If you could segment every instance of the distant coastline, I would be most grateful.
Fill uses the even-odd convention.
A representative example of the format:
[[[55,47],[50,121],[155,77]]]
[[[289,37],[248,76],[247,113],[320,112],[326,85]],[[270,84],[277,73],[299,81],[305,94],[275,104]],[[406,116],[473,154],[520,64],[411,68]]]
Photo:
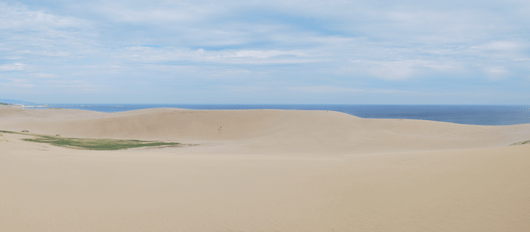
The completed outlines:
[[[48,108],[50,107],[46,104],[40,104],[29,102],[25,102],[17,100],[5,99],[0,99],[0,105],[5,106],[11,106],[25,108],[33,109],[44,108]]]

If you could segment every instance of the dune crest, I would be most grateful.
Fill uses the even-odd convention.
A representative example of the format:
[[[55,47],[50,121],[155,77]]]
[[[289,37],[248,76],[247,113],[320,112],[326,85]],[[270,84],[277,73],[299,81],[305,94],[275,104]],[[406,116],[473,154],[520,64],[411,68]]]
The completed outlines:
[[[59,109],[31,110],[0,108],[0,128],[8,130],[29,130],[33,132],[53,135],[58,134],[71,137],[95,138],[142,139],[201,142],[205,143],[212,142],[219,144],[237,143],[239,148],[245,148],[267,152],[281,151],[285,152],[322,153],[344,154],[355,153],[391,152],[490,147],[506,146],[518,142],[530,139],[530,125],[496,126],[479,126],[417,120],[379,119],[364,119],[342,113],[330,111],[266,110],[196,110],[174,109],[151,109],[112,113]]]

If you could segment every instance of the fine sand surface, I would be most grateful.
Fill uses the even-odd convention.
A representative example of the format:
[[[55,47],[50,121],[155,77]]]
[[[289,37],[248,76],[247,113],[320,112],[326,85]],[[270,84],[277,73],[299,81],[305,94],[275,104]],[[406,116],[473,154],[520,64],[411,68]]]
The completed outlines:
[[[498,126],[476,126],[428,121],[364,119],[341,113],[328,111],[234,110],[204,111],[176,109],[154,109],[115,113],[102,113],[78,110],[51,109],[47,110],[27,110],[11,107],[0,107],[0,130],[23,131],[67,137],[132,139],[173,141],[194,145],[174,148],[148,148],[117,151],[98,151],[76,150],[23,141],[24,135],[3,133],[0,137],[0,231],[229,231],[493,231],[530,231],[530,145],[508,146],[513,143],[530,140],[530,125]]]

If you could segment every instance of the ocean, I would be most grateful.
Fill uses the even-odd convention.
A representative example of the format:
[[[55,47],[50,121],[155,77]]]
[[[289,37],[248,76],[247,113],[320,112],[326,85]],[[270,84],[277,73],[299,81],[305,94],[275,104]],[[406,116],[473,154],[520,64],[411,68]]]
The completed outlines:
[[[279,104],[248,105],[242,104],[221,105],[195,104],[86,104],[48,104],[47,107],[32,107],[35,108],[58,108],[90,110],[102,112],[116,112],[154,108],[179,108],[203,110],[231,110],[260,109],[304,110],[328,110],[341,112],[363,118],[394,119],[415,119],[457,123],[461,124],[480,125],[509,125],[530,123],[530,105],[526,106],[486,105],[338,105],[324,104],[320,105],[312,104],[283,105]]]

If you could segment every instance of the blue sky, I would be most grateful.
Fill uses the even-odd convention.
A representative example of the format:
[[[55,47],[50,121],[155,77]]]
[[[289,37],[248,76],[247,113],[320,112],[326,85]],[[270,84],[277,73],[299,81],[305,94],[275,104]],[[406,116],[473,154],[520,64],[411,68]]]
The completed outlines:
[[[530,1],[288,1],[162,1],[96,1],[0,1],[0,99],[13,99],[43,103],[140,103],[281,104],[530,104]]]

